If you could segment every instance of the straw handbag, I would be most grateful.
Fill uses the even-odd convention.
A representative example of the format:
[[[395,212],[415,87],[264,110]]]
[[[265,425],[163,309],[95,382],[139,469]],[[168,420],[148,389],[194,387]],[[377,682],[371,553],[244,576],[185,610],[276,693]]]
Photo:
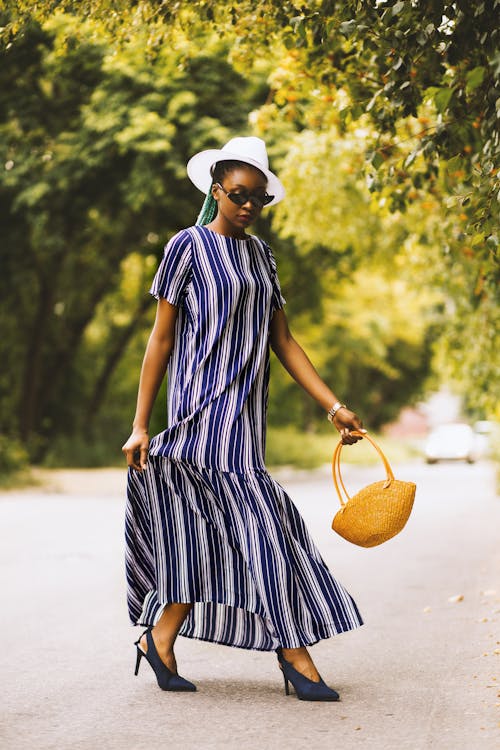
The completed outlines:
[[[387,459],[380,448],[367,433],[352,432],[351,434],[365,438],[376,448],[384,464],[388,479],[370,484],[351,497],[347,493],[340,471],[340,456],[343,445],[341,440],[335,448],[332,464],[334,484],[339,497],[341,507],[334,517],[332,524],[333,530],[350,542],[365,547],[371,547],[381,544],[397,534],[403,529],[411,513],[417,486],[412,482],[399,481],[395,478]],[[343,498],[342,489],[346,499]]]

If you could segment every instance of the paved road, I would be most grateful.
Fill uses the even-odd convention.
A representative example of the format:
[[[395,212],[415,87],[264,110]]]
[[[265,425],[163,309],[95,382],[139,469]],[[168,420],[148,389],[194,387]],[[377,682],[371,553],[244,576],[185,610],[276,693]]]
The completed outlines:
[[[343,700],[336,704],[308,704],[284,695],[274,656],[179,639],[177,653],[183,674],[198,683],[197,695],[170,694],[159,691],[145,662],[138,678],[133,677],[135,631],[129,626],[125,609],[122,559],[123,473],[114,470],[58,473],[55,488],[0,494],[0,568],[2,584],[2,677],[0,746],[4,750],[138,750],[144,748],[195,748],[241,750],[332,748],[340,750],[470,750],[499,748],[500,580],[500,500],[493,495],[493,469],[489,464],[425,466],[419,463],[399,468],[396,473],[419,484],[413,516],[403,534],[377,549],[365,550],[351,546],[329,530],[334,502],[330,479],[327,471],[281,479],[303,514],[329,566],[357,599],[366,623],[360,630],[318,644],[312,651],[325,679],[340,691]],[[375,479],[375,469],[350,469],[346,477],[351,488]],[[463,601],[449,602],[453,596],[463,596]]]

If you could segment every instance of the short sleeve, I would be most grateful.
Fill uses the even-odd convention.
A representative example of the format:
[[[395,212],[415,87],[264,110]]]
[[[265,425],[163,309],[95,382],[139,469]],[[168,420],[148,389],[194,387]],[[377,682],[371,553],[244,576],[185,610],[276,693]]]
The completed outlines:
[[[277,269],[277,264],[271,249],[268,245],[265,245],[269,261],[271,274],[272,292],[272,309],[275,310],[281,309],[286,305],[286,301],[282,294]]]
[[[156,299],[164,298],[173,305],[177,306],[181,305],[191,276],[191,238],[188,232],[183,230],[172,237],[165,247],[164,255],[153,280],[150,292]]]

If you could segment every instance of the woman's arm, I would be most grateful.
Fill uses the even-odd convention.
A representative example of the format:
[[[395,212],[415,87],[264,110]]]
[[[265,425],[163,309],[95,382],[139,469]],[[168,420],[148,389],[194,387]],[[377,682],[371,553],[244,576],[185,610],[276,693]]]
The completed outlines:
[[[149,422],[152,410],[158,391],[163,380],[174,343],[175,326],[178,312],[178,308],[161,298],[158,303],[155,322],[148,342],[141,370],[136,410],[132,433],[122,448],[127,460],[127,464],[140,472],[146,465],[149,440]]]
[[[271,324],[270,337],[270,343],[273,350],[284,367],[299,385],[328,412],[339,399],[320,377],[304,351],[293,337],[290,331],[285,313],[281,309],[274,312]],[[346,408],[342,407],[335,414],[334,423],[341,434],[344,443],[355,443],[359,438],[349,435],[349,430],[362,430],[363,426],[356,414]]]

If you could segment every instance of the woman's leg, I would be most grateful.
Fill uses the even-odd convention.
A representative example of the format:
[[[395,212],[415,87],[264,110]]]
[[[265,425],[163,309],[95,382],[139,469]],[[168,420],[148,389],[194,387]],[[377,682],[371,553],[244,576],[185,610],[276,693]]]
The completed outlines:
[[[153,639],[160,658],[171,671],[177,674],[177,667],[173,649],[179,630],[194,604],[172,603],[167,605],[157,623],[152,630]],[[286,661],[290,662],[295,669],[309,679],[315,682],[319,682],[320,676],[309,653],[305,647],[298,648],[282,648],[282,654]],[[141,648],[146,654],[147,650],[146,636],[142,636],[140,643]]]
[[[287,648],[282,648],[282,653],[285,660],[291,663],[294,668],[295,669],[306,677],[314,682],[320,682],[320,676],[309,653],[305,647],[291,649]]]
[[[167,605],[158,621],[152,630],[152,636],[158,653],[162,661],[172,672],[177,673],[177,667],[173,649],[176,638],[183,623],[194,604],[172,603]],[[140,641],[141,648],[146,654],[147,650],[146,638],[144,634]]]

